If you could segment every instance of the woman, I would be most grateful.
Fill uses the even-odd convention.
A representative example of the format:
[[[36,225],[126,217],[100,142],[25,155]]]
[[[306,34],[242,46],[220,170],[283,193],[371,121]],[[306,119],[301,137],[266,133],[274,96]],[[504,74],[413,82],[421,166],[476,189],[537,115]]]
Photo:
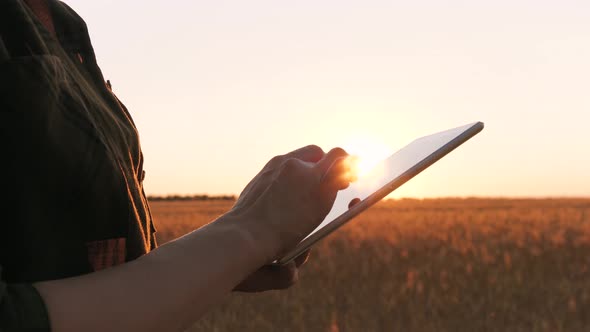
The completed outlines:
[[[55,0],[1,0],[0,8],[0,145],[4,156],[0,168],[2,190],[8,195],[1,200],[2,224],[0,236],[0,330],[107,331],[171,331],[184,329],[233,290],[252,291],[286,288],[296,280],[297,268],[306,257],[282,268],[265,266],[293,246],[318,225],[332,206],[337,191],[348,186],[346,152],[336,148],[326,154],[317,146],[309,146],[272,159],[247,186],[232,209],[209,225],[156,249],[153,226],[142,184],[145,175],[138,137],[129,113],[110,90],[97,65],[84,22],[66,5]]]

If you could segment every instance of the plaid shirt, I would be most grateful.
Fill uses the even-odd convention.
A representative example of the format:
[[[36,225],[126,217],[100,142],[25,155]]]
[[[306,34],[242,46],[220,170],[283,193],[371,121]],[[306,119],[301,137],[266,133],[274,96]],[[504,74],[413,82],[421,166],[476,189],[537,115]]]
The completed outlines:
[[[97,65],[85,24],[75,12],[59,1],[48,0],[49,19],[30,9],[23,0],[0,0],[0,150],[3,156],[0,165],[0,188],[4,193],[0,205],[0,329],[50,328],[42,300],[30,283],[37,281],[64,278],[87,273],[135,259],[155,247],[154,231],[142,184],[144,174],[143,161],[136,129],[127,110],[114,95]],[[105,135],[88,115],[103,111],[90,101],[83,102],[71,97],[75,89],[82,96],[89,86],[117,118],[119,136],[127,139],[114,142],[126,152],[126,160],[117,160],[100,138]],[[83,84],[61,64],[72,60],[89,84]]]

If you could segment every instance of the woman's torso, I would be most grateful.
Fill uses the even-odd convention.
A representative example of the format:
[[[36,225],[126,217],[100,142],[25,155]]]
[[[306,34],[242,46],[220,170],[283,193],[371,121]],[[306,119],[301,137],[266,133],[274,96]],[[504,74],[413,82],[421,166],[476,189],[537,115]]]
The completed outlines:
[[[22,0],[2,0],[0,4],[0,133],[0,148],[4,157],[0,167],[0,182],[5,198],[0,200],[0,263],[4,280],[11,282],[34,281],[61,278],[86,273],[137,258],[155,246],[151,218],[142,186],[143,176],[143,162],[136,130],[127,111],[107,87],[96,62],[84,22],[68,7],[57,1],[48,1],[54,32],[43,24]]]

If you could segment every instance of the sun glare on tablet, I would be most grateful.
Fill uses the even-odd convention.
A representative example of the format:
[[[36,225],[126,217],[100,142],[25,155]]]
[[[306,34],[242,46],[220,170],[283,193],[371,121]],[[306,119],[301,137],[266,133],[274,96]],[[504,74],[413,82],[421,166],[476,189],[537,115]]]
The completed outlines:
[[[353,170],[359,178],[365,177],[374,170],[375,166],[380,162],[391,155],[391,150],[388,146],[376,139],[369,137],[363,137],[352,140],[342,147],[352,156],[354,156],[353,161]]]

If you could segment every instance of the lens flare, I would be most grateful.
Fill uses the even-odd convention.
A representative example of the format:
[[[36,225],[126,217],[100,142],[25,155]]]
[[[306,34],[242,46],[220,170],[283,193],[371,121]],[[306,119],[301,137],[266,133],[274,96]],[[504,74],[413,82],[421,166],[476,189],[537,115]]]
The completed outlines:
[[[359,178],[367,177],[370,173],[375,171],[375,167],[383,160],[391,154],[391,149],[386,145],[375,139],[365,137],[363,138],[358,138],[351,142],[344,145],[344,149],[353,157],[350,158],[351,168],[351,172]]]

